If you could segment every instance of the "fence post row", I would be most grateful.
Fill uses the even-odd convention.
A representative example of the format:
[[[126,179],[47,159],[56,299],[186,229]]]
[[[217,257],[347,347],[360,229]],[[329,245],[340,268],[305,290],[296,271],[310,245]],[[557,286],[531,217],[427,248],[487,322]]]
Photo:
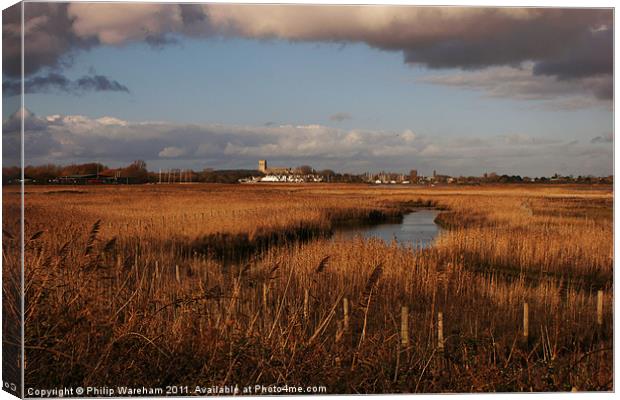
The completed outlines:
[[[407,347],[410,345],[409,324],[409,306],[401,306],[401,322],[400,331],[401,347]],[[437,314],[437,349],[442,352],[445,346],[443,312],[439,311]],[[339,326],[343,333],[348,331],[350,327],[350,306],[348,298],[343,297],[343,319]],[[524,301],[523,305],[522,324],[523,322],[522,333],[523,338],[526,342],[529,337],[529,303]],[[597,326],[601,327],[603,324],[603,291],[598,289],[597,296],[597,322]],[[307,288],[304,290],[303,311],[304,320],[309,321],[309,292]],[[267,295],[268,289],[266,284],[263,284],[262,296],[265,312],[267,312]]]

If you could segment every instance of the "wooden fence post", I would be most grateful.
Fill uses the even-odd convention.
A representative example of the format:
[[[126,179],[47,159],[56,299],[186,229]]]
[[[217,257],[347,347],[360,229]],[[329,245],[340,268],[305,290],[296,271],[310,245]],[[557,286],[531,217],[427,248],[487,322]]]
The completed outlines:
[[[343,305],[344,325],[344,331],[347,332],[349,328],[349,305],[348,300],[347,298],[343,298]]]
[[[306,322],[307,323],[309,319],[309,293],[308,289],[306,289],[304,290],[304,294],[303,313],[304,319]]]
[[[527,341],[529,334],[529,307],[527,302],[523,302],[523,336],[526,341]]]
[[[444,346],[443,325],[443,316],[442,312],[438,312],[438,324],[437,329],[438,329],[437,333],[438,337],[438,348],[441,352],[442,351],[444,350]]]
[[[408,319],[409,311],[407,306],[402,306],[401,311],[401,344],[404,348],[409,346],[409,330]]]
[[[263,283],[262,288],[262,317],[263,329],[268,329],[269,324],[269,320],[268,297],[268,287],[266,283]]]
[[[597,325],[602,328],[603,322],[603,292],[602,290],[598,290],[597,297]]]
[[[344,334],[343,322],[341,321],[337,321],[337,327],[335,337],[335,342],[338,343],[341,341]]]

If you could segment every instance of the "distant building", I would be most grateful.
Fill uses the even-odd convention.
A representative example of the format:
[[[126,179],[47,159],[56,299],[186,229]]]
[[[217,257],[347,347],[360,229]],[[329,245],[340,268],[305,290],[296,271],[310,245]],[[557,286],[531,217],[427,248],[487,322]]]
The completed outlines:
[[[267,160],[262,159],[264,160],[258,160],[258,171],[262,173],[267,173],[268,168],[267,165]]]
[[[414,183],[417,183],[418,179],[418,171],[415,169],[414,169],[410,171],[410,173],[409,180]]]
[[[262,173],[264,176],[247,179],[240,179],[239,182],[244,183],[269,182],[282,182],[293,183],[316,182],[323,182],[324,177],[318,174],[309,166],[304,166],[296,168],[273,166],[269,167],[267,161],[263,159],[258,161],[258,171]]]
[[[433,178],[432,177],[433,182],[438,183],[452,183],[455,181],[450,176],[446,175],[435,174]]]
[[[294,173],[292,169],[288,167],[268,167],[268,165],[267,160],[259,160],[258,165],[258,171],[264,174],[289,174]]]

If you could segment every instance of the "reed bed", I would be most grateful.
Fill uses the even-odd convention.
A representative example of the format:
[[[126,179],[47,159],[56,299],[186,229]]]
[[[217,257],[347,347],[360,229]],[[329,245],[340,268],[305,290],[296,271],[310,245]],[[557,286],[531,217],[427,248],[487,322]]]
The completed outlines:
[[[522,187],[386,189],[346,185],[254,186],[187,185],[166,187],[88,188],[81,193],[50,193],[50,188],[29,188],[26,197],[26,383],[29,387],[127,385],[283,385],[324,385],[330,393],[612,390],[613,231],[610,188]],[[438,218],[445,228],[433,247],[422,250],[377,240],[330,238],[330,233],[341,224],[377,222],[396,217],[417,206],[435,206],[446,210]],[[18,259],[4,245],[5,276],[17,271]],[[4,243],[11,243],[11,217],[6,218]],[[4,292],[10,291],[14,281],[4,279]],[[6,210],[15,196],[5,194]],[[599,289],[603,307],[597,316]],[[527,303],[527,337],[523,305]],[[403,306],[407,317],[403,326]]]

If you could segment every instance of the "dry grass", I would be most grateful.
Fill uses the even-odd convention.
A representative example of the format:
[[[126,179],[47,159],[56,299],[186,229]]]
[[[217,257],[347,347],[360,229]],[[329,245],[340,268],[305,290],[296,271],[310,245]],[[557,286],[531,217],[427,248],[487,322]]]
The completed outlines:
[[[41,187],[26,188],[27,281],[26,316],[26,385],[34,387],[105,385],[140,385],[253,384],[325,385],[329,393],[519,391],[612,390],[612,310],[613,255],[612,194],[610,187],[518,186],[471,188],[394,189],[344,185],[258,186],[188,185],[184,186],[84,187],[81,194]],[[446,208],[439,221],[446,227],[433,248],[418,251],[375,240],[333,240],[328,237],[334,227],[353,221],[370,223],[397,217],[409,208],[424,203]],[[400,347],[401,306],[409,307],[409,347]],[[529,303],[530,322],[528,342],[522,339],[522,302]],[[604,289],[604,325],[596,325],[596,292]],[[445,349],[437,350],[437,312],[443,313]],[[17,270],[15,254],[4,249],[4,259],[9,275]],[[17,207],[15,194],[5,188],[5,211]],[[349,305],[348,329],[344,329],[343,298]],[[5,230],[11,231],[11,219],[5,216]],[[5,292],[11,291],[11,281],[4,278]]]

